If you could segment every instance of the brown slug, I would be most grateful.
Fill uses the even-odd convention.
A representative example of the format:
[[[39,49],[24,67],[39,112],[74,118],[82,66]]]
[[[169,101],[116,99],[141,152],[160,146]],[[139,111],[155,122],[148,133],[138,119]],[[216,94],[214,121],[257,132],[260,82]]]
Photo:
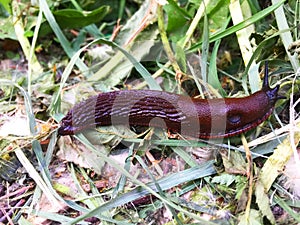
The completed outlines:
[[[230,137],[247,131],[257,126],[268,118],[273,111],[276,101],[282,97],[278,95],[279,85],[274,88],[270,88],[268,80],[268,69],[266,65],[262,89],[252,95],[242,98],[234,98],[200,99],[161,91],[145,90],[129,90],[109,92],[90,97],[86,100],[75,105],[62,120],[58,132],[59,135],[72,135],[92,127],[123,124],[130,126],[134,125],[159,127],[169,129],[170,131],[199,138],[221,138]]]

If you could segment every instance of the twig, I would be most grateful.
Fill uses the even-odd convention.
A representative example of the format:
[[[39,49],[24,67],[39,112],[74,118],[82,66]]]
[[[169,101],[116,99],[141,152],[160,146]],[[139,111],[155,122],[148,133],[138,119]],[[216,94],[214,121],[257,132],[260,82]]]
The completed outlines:
[[[248,221],[250,214],[251,205],[253,190],[253,168],[251,152],[248,146],[247,140],[246,139],[244,135],[241,136],[241,137],[243,145],[245,150],[247,162],[248,164],[247,168],[248,186],[248,199],[246,208],[245,213],[245,217]]]
[[[167,55],[169,59],[176,74],[176,78],[180,81],[181,76],[182,72],[176,60],[176,58],[172,50],[168,40],[164,23],[164,18],[163,9],[161,5],[160,4],[157,8],[158,22],[158,27],[163,45]]]

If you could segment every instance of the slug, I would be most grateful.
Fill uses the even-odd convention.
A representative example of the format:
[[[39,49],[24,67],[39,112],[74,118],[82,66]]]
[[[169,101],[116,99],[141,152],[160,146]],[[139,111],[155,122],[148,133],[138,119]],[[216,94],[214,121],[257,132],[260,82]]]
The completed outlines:
[[[150,127],[149,126],[165,128],[181,134],[203,139],[216,138],[224,138],[233,136],[247,131],[257,126],[268,118],[273,111],[276,101],[284,97],[278,95],[279,85],[274,88],[270,88],[268,80],[268,69],[266,65],[262,89],[259,91],[249,96],[241,98],[232,98],[200,99],[161,91],[147,90],[127,90],[104,93],[91,97],[86,100],[75,105],[62,120],[58,132],[59,135],[72,135],[80,132],[86,129],[98,126],[102,126],[123,124],[129,126],[137,125]]]

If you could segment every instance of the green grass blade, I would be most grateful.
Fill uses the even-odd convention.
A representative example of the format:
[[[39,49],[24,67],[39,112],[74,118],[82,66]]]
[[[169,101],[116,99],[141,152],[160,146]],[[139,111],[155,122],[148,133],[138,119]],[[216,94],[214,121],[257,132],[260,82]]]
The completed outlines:
[[[221,32],[211,35],[210,39],[210,43],[223,38],[232,34],[256,22],[265,17],[271,13],[276,9],[282,5],[285,1],[286,0],[282,0],[277,3],[261,11],[249,18],[244,21],[225,30]],[[192,52],[198,49],[199,49],[202,44],[202,42],[200,42],[190,47],[192,48],[188,49],[188,52]]]
[[[120,51],[126,56],[146,82],[150,88],[150,89],[155,90],[161,90],[161,88],[157,83],[155,80],[142,64],[139,62],[129,53],[123,48],[117,44],[111,41],[106,40],[106,39],[101,38],[96,41],[99,43],[106,44],[116,48]],[[93,81],[94,80],[98,78],[95,77],[91,77]]]
[[[42,10],[50,26],[60,42],[61,45],[68,56],[70,58],[72,58],[75,54],[76,53],[72,48],[69,42],[63,33],[56,21],[52,13],[49,8],[47,3],[46,0],[40,0],[40,10]],[[89,75],[89,68],[78,58],[77,58],[75,63],[83,74],[88,75]]]
[[[74,224],[80,221],[85,218],[94,216],[98,214],[107,210],[111,209],[111,207],[116,207],[120,205],[120,204],[124,204],[137,198],[140,197],[141,193],[144,195],[149,193],[155,196],[163,202],[189,216],[198,220],[203,221],[202,218],[184,209],[170,201],[157,194],[157,190],[154,184],[149,184],[147,185],[135,178],[116,162],[112,159],[108,157],[100,152],[81,134],[77,135],[76,134],[76,138],[92,151],[99,155],[104,161],[108,163],[114,167],[127,177],[138,186],[140,186],[135,189],[136,193],[126,193],[126,202],[124,202],[124,196],[122,199],[116,198],[91,211],[88,213],[73,220],[70,224]],[[188,170],[182,171],[167,177],[170,179],[162,178],[163,183],[158,183],[164,191],[165,190],[184,182],[213,174],[215,171],[211,161],[201,166],[195,167]],[[214,223],[207,222],[207,224],[212,224]],[[131,198],[131,200],[128,199]]]
[[[30,132],[32,135],[36,135],[38,131],[37,128],[36,122],[35,121],[35,117],[33,111],[32,105],[31,98],[27,91],[25,91],[25,89],[14,82],[6,79],[0,79],[0,83],[3,85],[7,85],[17,87],[21,92],[24,98],[25,107],[29,125]]]
[[[299,67],[299,63],[298,54],[290,55],[292,54],[288,51],[289,47],[293,41],[292,35],[290,31],[286,32],[283,32],[280,34],[282,42],[285,48],[286,52],[287,55],[291,63],[295,73],[296,73],[300,66]],[[285,30],[289,30],[289,25],[282,6],[281,7],[280,7],[274,12],[278,28],[280,31]],[[277,0],[272,0],[273,4],[278,4],[279,1]]]

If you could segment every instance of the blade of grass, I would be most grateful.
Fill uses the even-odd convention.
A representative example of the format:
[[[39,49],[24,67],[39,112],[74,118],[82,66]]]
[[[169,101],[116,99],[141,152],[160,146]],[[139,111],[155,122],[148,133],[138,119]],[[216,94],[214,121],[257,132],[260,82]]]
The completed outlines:
[[[206,14],[205,12],[204,19],[204,23],[202,39],[203,40],[201,52],[201,61],[200,65],[201,69],[201,75],[204,82],[206,84],[208,80],[207,65],[209,49],[209,30],[208,19]],[[202,86],[197,82],[197,79],[195,79],[195,81],[197,84],[198,88]]]
[[[24,90],[23,87],[20,86],[16,83],[12,81],[4,79],[0,79],[0,83],[3,85],[7,85],[17,87],[21,92],[24,98],[25,107],[26,109],[26,113],[28,121],[30,132],[33,136],[37,134],[38,130],[37,131],[37,126],[36,124],[34,115],[31,100],[31,98],[27,91]]]
[[[174,153],[175,153],[182,159],[191,167],[197,166],[198,164],[191,155],[190,153],[181,148],[177,147],[173,147],[172,149]],[[189,145],[188,147],[190,147]]]
[[[119,192],[124,191],[124,188],[126,183],[127,177],[122,174],[113,192],[112,197],[115,198]],[[131,157],[133,154],[133,150],[134,144],[133,144],[127,149],[129,149],[128,156],[125,161],[124,168],[125,170],[130,171],[131,161]]]
[[[140,194],[143,189],[145,194],[149,193],[155,196],[162,201],[172,207],[191,217],[200,221],[204,220],[200,217],[182,208],[166,199],[161,196],[156,192],[155,185],[149,186],[140,181],[134,177],[127,171],[116,162],[112,159],[108,157],[100,152],[81,134],[75,136],[76,138],[92,151],[99,155],[103,160],[111,165],[118,170],[136,184],[141,186],[134,190],[137,190],[136,194]],[[72,223],[67,224],[74,224],[80,221],[85,218],[90,217],[97,215],[102,212],[111,209],[109,208],[118,206],[111,203],[116,203],[116,199],[121,200],[116,198],[107,203],[104,204],[100,207],[93,210],[88,213],[73,220]],[[213,168],[210,163],[206,164],[205,165],[206,170],[200,169],[200,172],[190,173],[188,178],[194,177],[192,178],[198,177],[199,179],[199,174],[204,175],[202,174],[209,175],[215,172],[214,168]],[[173,184],[179,181],[185,180],[187,176],[180,177],[176,176],[171,181]],[[214,224],[209,222],[205,222],[208,224]],[[198,169],[200,168],[194,167],[193,169]],[[131,193],[129,197],[132,197]]]
[[[246,66],[248,65],[254,50],[253,50],[252,46],[250,42],[250,36],[255,30],[254,24],[251,24],[245,28],[236,32],[237,39],[244,63],[245,67]],[[247,1],[242,2],[241,5],[239,1],[232,1],[229,6],[230,12],[232,19],[234,25],[235,25],[244,21],[245,19],[244,20],[245,15],[249,14],[250,8]],[[260,88],[260,78],[258,70],[259,65],[254,61],[253,60],[250,66],[248,78],[252,92],[257,92]],[[244,79],[242,81],[242,85],[247,95],[248,95],[247,81],[248,80]]]
[[[155,80],[143,65],[139,62],[129,53],[123,48],[117,44],[111,41],[106,40],[106,39],[101,38],[96,40],[98,44],[99,43],[106,44],[108,45],[116,48],[125,55],[139,73],[147,83],[151,90],[161,90],[161,87],[157,84]],[[90,77],[92,78],[87,80],[89,81],[96,81],[97,79],[97,74],[94,75],[96,76]]]
[[[33,210],[33,213],[37,216],[42,217],[48,219],[52,221],[56,221],[62,223],[60,224],[64,224],[72,221],[75,218],[65,216],[60,214],[48,212],[49,211],[41,211]],[[110,218],[103,216],[99,216],[100,220],[101,219],[103,225],[106,221],[107,222],[118,225],[134,225],[134,223],[131,223],[120,221]],[[83,225],[87,225],[92,224],[89,222],[81,221],[80,224]]]
[[[299,67],[299,65],[298,54],[291,55],[289,51],[288,50],[290,45],[293,41],[292,35],[291,32],[284,32],[280,34],[281,39],[286,51],[287,56],[288,56],[293,68],[295,73],[296,73]],[[280,31],[289,29],[289,26],[282,6],[281,6],[274,11],[274,12],[278,28]],[[272,0],[273,5],[278,4],[279,1],[277,0]]]
[[[36,24],[34,31],[34,36],[33,34],[32,42],[29,54],[28,65],[28,92],[31,96],[32,90],[31,91],[32,79],[32,71],[36,71],[39,70],[38,68],[34,68],[34,66],[36,66],[35,60],[37,60],[36,56],[35,55],[35,48],[37,40],[40,27],[43,19],[43,15],[41,11],[39,11]],[[36,74],[34,78],[37,77]],[[42,71],[43,70],[39,71],[42,72]]]
[[[153,175],[148,168],[144,162],[141,158],[140,156],[136,155],[135,157],[137,160],[141,165],[144,170],[145,168],[145,170],[152,180],[160,196],[166,198],[166,196],[162,189]],[[165,207],[170,211],[175,219],[175,220],[179,225],[183,225],[179,218],[178,217],[176,212],[173,207],[172,207],[165,203]]]
[[[43,178],[42,180],[46,187],[47,192],[45,193],[43,188],[39,186],[46,196],[50,194],[58,200],[72,208],[86,213],[86,209],[82,207],[75,203],[70,202],[72,201],[65,200],[59,195],[53,187],[48,167],[48,163],[45,159],[42,154],[42,149],[40,144],[37,140],[33,140],[32,143],[32,148],[34,151],[39,163],[40,172],[41,172]],[[51,135],[57,137],[57,132],[55,132]],[[30,172],[31,172],[31,170],[29,171],[27,170],[30,176],[32,176]],[[33,175],[37,175],[34,172]]]
[[[194,18],[187,12],[188,11],[182,9],[178,4],[178,3],[173,0],[169,0],[168,3],[169,4],[173,6],[177,14],[178,12],[181,16],[186,17],[190,19]]]
[[[282,0],[277,3],[261,11],[249,18],[244,21],[225,30],[217,33],[210,36],[210,40],[209,41],[210,43],[223,38],[232,34],[256,22],[265,17],[271,13],[276,9],[282,5],[285,1],[286,0]],[[188,52],[192,52],[200,48],[202,44],[202,41],[192,46],[188,50]]]
[[[93,44],[97,43],[98,39],[96,39],[80,49],[72,56],[70,61],[67,65],[61,77],[61,80],[59,88],[56,94],[52,99],[52,101],[48,109],[50,112],[50,114],[59,113],[60,111],[60,107],[61,99],[60,94],[62,91],[68,78],[72,71],[73,67],[79,58],[81,53],[87,49],[87,48]]]
[[[208,83],[213,87],[218,90],[218,94],[219,93],[223,96],[226,94],[224,90],[221,85],[219,77],[218,78],[217,65],[218,51],[221,41],[222,40],[217,40],[214,45],[211,55],[209,65],[208,79]],[[230,17],[228,17],[226,22],[223,25],[222,30],[225,30],[228,25],[230,21]]]
[[[83,177],[86,181],[88,181],[91,191],[91,196],[87,196],[89,195],[83,190],[81,190],[82,195],[84,195],[90,198],[87,198],[83,201],[90,207],[88,208],[93,209],[105,203],[104,199],[101,197],[99,192],[93,181],[92,181],[83,168],[80,168],[80,172]],[[113,215],[110,211],[106,211],[99,215],[97,216],[101,216],[101,218],[105,217],[106,218],[112,218],[113,216]]]
[[[48,168],[49,166],[53,156],[55,155],[54,152],[56,150],[57,136],[57,132],[55,132],[51,135],[50,139],[47,149],[45,156],[45,163]]]
[[[28,173],[38,186],[44,193],[50,203],[59,208],[61,204],[59,202],[53,195],[51,190],[50,190],[48,186],[41,177],[36,170],[32,164],[20,148],[15,149],[15,153],[18,158],[20,162],[24,167]]]
[[[95,24],[90,24],[92,25],[89,25],[85,27],[84,26],[84,30],[85,30],[95,37],[96,38],[103,38],[104,36],[99,30]],[[83,11],[79,4],[78,4],[76,0],[71,0],[72,3],[77,10],[82,11]]]
[[[169,176],[161,179],[157,181],[163,190],[166,190],[174,187],[174,182],[178,183],[178,184],[186,182],[189,180],[192,180],[211,175],[216,172],[213,167],[213,161],[209,162],[200,166],[191,168]],[[139,198],[151,193],[147,190],[146,190],[141,187],[138,187],[133,190],[117,197],[113,199],[92,211],[83,217],[79,218],[71,222],[73,224],[82,220],[80,219],[91,217],[107,210],[109,210],[133,201]],[[154,190],[155,190],[155,184],[147,184]],[[203,222],[201,218],[196,218],[192,215],[189,215],[193,218],[198,219]],[[215,224],[211,222],[208,222],[204,224]],[[176,207],[177,211],[179,209]]]
[[[250,35],[255,32],[255,28],[254,23],[253,23],[243,29],[236,32],[237,39],[244,63],[246,65],[248,65],[250,59],[253,52],[253,50],[252,46],[250,42]],[[252,16],[248,2],[249,1],[245,1],[241,3],[238,1],[231,1],[230,5],[229,6],[229,11],[234,25],[236,25],[244,21]]]
[[[191,24],[188,29],[184,38],[180,41],[179,45],[184,49],[184,48],[188,42],[191,38],[200,21],[205,12],[205,6],[209,4],[210,0],[205,0],[204,2],[203,0],[198,8],[196,15],[195,15]]]
[[[21,217],[18,221],[19,225],[34,225],[22,216]]]
[[[13,14],[12,18],[16,35],[26,58],[30,64],[30,68],[33,70],[34,74],[34,80],[43,70],[43,69],[38,60],[35,54],[34,54],[29,50],[31,49],[29,40],[28,39],[25,34],[24,28],[24,24],[22,22],[22,13],[19,7],[19,5],[18,1],[11,1],[12,7],[12,14]]]
[[[223,148],[235,150],[243,153],[245,152],[243,148],[239,147],[231,146],[225,144],[221,144],[209,142],[205,143],[204,139],[200,142],[197,140],[171,140],[167,139],[169,140],[152,140],[150,141],[151,145],[162,145],[172,147],[207,147],[208,145],[212,145],[217,147],[219,148]],[[258,150],[254,152],[251,152],[254,158],[255,157],[263,157],[264,154],[270,153],[270,150],[264,150],[267,149],[271,149],[269,148],[263,147]],[[133,143],[140,143],[144,141],[143,139],[124,139],[124,141],[127,141]],[[173,150],[187,160],[188,160],[188,157],[185,157],[175,149],[173,149]],[[256,146],[258,144],[254,144],[251,146],[255,145]]]
[[[266,38],[261,42],[259,44],[256,48],[251,57],[247,66],[246,67],[244,72],[242,76],[242,79],[246,79],[246,77],[250,69],[250,67],[253,61],[260,55],[262,50],[264,50],[265,45],[267,44],[269,40],[276,37],[282,33],[282,32],[286,32],[286,30],[283,30],[279,31],[275,33],[269,37]]]
[[[296,38],[299,38],[300,37],[299,34],[299,29],[300,13],[300,1],[297,1],[295,8],[295,12],[294,25],[294,34]]]
[[[37,158],[39,165],[39,167],[41,171],[44,178],[49,180],[51,179],[50,172],[47,165],[48,165],[43,155],[43,151],[39,141],[35,140],[33,140],[32,143],[32,148]]]
[[[49,197],[49,201],[53,202],[55,204],[59,204],[58,199],[63,202],[67,204],[68,206],[72,208],[80,211],[85,212],[86,209],[82,207],[71,201],[65,200],[60,197],[53,188],[51,182],[48,169],[49,161],[45,161],[44,157],[42,155],[42,150],[40,144],[37,140],[33,139],[32,142],[32,147],[41,165],[40,169],[42,169],[43,179],[35,169],[31,162],[30,162],[26,156],[19,147],[16,150],[16,154],[18,158],[21,163],[25,168],[28,173],[34,180],[40,189],[44,192],[47,197]],[[0,79],[0,83],[17,87],[20,90],[24,97],[24,101],[29,125],[30,132],[34,135],[38,134],[37,133],[37,128],[31,102],[31,98],[25,90],[17,84],[9,80]],[[57,136],[56,131],[51,135]]]
[[[277,195],[274,195],[274,201],[286,212],[295,219],[298,223],[300,222],[300,218],[299,214],[294,211],[284,200]]]
[[[125,7],[125,0],[120,0],[119,6],[118,17],[120,19],[122,19],[124,13]]]
[[[73,58],[73,56],[77,53],[72,49],[71,45],[63,33],[56,21],[52,13],[49,8],[47,3],[46,0],[41,0],[39,1],[40,5],[40,9],[44,14],[49,24],[59,41],[69,58]],[[90,72],[89,68],[77,57],[75,62],[77,66],[84,75],[89,76],[91,72]]]
[[[286,136],[284,140],[277,146],[273,153],[268,159],[265,163],[260,172],[259,177],[260,180],[264,186],[267,192],[270,189],[273,183],[277,177],[283,169],[285,165],[293,154],[292,141],[290,141],[290,137]],[[300,133],[295,133],[294,141],[297,145],[300,141]]]
[[[164,19],[163,7],[160,5],[158,5],[157,11],[158,23],[158,27],[160,34],[162,43],[165,51],[167,55],[169,60],[171,63],[174,70],[176,74],[182,74],[181,70],[176,60],[175,56],[171,47],[168,39],[166,30],[164,22],[165,22]]]

